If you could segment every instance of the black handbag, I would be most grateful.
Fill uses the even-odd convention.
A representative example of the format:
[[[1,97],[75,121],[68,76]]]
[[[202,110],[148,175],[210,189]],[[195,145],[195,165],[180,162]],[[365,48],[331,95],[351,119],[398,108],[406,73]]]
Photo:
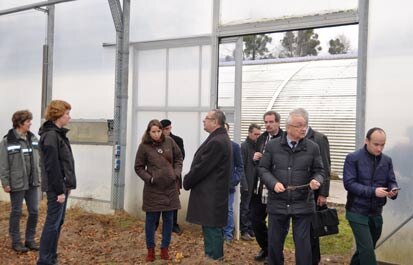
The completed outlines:
[[[336,208],[328,208],[326,207],[322,209],[318,209],[313,216],[312,221],[312,228],[313,232],[312,236],[315,237],[320,237],[339,233],[339,227],[338,229],[339,221]]]

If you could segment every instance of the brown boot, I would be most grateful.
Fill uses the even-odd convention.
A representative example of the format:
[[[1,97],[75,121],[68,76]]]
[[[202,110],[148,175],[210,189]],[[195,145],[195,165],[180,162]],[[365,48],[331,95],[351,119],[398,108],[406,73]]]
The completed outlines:
[[[168,247],[164,247],[166,248],[161,248],[161,259],[165,260],[169,260],[170,258],[168,251]]]
[[[153,262],[155,259],[155,249],[153,248],[148,248],[148,253],[146,258],[146,262]]]

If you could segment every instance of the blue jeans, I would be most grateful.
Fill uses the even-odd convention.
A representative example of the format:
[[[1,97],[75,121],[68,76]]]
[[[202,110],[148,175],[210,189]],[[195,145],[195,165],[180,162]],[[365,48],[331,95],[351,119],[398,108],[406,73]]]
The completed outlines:
[[[27,190],[11,192],[10,194],[11,206],[11,210],[9,222],[9,231],[12,241],[12,245],[18,244],[21,240],[20,235],[20,220],[22,212],[22,208],[23,198],[26,202],[26,204],[29,215],[27,220],[25,236],[25,242],[34,242],[34,238],[38,219],[38,212],[39,198],[38,187],[31,187]]]
[[[39,258],[37,264],[38,265],[46,265],[55,264],[57,260],[57,250],[59,237],[62,226],[64,222],[66,208],[67,204],[68,196],[66,193],[66,198],[64,203],[57,202],[57,193],[53,192],[47,192],[47,214],[41,237],[40,244]]]
[[[223,228],[224,234],[224,238],[227,240],[232,240],[233,238],[234,223],[233,208],[234,200],[235,196],[235,192],[233,193],[229,193],[228,206],[228,214],[227,225]]]
[[[146,240],[147,248],[155,248],[155,237],[156,223],[159,219],[162,212],[162,218],[163,222],[162,229],[162,237],[161,248],[165,248],[169,246],[171,239],[172,230],[173,226],[173,210],[169,211],[155,212],[146,212],[145,228]]]

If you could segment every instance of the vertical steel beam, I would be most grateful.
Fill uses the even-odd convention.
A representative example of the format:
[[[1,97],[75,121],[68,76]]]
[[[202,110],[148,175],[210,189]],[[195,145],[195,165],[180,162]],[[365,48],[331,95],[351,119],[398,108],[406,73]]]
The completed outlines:
[[[112,208],[116,210],[123,209],[124,205],[125,171],[127,120],[128,88],[129,58],[129,38],[130,16],[130,0],[123,0],[123,13],[120,7],[119,0],[108,0],[114,21],[116,32],[116,54],[115,77],[115,92],[114,115],[114,136],[113,159],[112,186],[112,196],[111,200],[112,204]]]
[[[55,14],[55,7],[56,6],[52,5],[47,8],[48,12],[47,13],[47,74],[46,81],[47,79],[46,89],[46,96],[45,94],[46,101],[46,105],[52,100],[53,78],[53,69],[54,57],[53,59],[54,51],[54,36]]]
[[[364,141],[365,128],[366,108],[366,95],[367,61],[368,30],[368,26],[369,0],[359,0],[358,3],[359,25],[358,55],[357,82],[357,89],[356,112],[356,149],[362,146]]]
[[[213,0],[213,19],[212,23],[211,46],[211,82],[210,105],[211,108],[216,108],[218,102],[217,97],[218,99],[218,72],[219,60],[218,62],[219,54],[219,46],[218,31],[219,27],[220,5],[220,0]]]

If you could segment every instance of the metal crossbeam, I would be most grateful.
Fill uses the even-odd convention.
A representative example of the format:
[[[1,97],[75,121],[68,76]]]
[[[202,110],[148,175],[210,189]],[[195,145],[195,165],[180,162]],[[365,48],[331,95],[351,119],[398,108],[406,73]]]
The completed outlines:
[[[28,10],[35,9],[43,7],[61,3],[66,2],[75,1],[77,0],[49,0],[51,1],[46,1],[30,4],[12,8],[3,10],[0,11],[0,16],[10,14]]]

